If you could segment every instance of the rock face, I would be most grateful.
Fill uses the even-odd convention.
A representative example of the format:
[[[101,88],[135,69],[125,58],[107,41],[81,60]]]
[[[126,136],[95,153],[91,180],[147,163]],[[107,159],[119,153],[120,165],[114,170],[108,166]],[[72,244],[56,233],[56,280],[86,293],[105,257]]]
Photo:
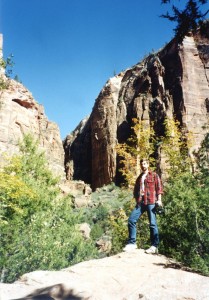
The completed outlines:
[[[9,156],[17,153],[19,148],[17,143],[22,140],[24,134],[31,133],[34,137],[34,138],[39,140],[41,150],[45,151],[49,164],[49,166],[55,175],[59,175],[63,180],[66,176],[64,170],[64,152],[59,127],[55,123],[48,120],[44,112],[43,106],[37,103],[30,92],[20,83],[14,80],[8,79],[5,75],[5,69],[0,66],[0,142],[0,163],[4,165],[4,157],[2,154],[6,152]],[[3,47],[3,35],[0,33],[0,61],[3,57],[2,49]]]
[[[12,155],[18,152],[18,141],[23,139],[23,134],[30,133],[40,141],[40,148],[45,151],[48,159],[49,165],[54,173],[64,178],[65,177],[64,168],[64,152],[59,129],[57,124],[49,121],[44,113],[44,108],[36,102],[29,91],[21,84],[13,80],[3,79],[7,81],[8,85],[7,89],[3,89],[0,94],[0,159],[2,164],[3,158],[2,153],[7,152],[8,155]]]
[[[141,62],[129,69],[108,80],[95,102],[95,105],[89,118],[82,127],[82,130],[77,130],[70,138],[66,138],[64,144],[66,155],[66,164],[71,167],[71,178],[79,180],[83,180],[91,185],[93,189],[100,187],[113,181],[117,183],[119,179],[118,172],[116,149],[115,148],[118,142],[125,142],[130,135],[132,123],[132,118],[138,118],[148,124],[153,121],[156,135],[163,135],[164,131],[163,122],[166,117],[176,117],[184,130],[192,132],[194,141],[194,145],[191,151],[199,147],[207,131],[209,111],[209,23],[208,21],[204,35],[199,32],[195,35],[187,36],[180,45],[174,39],[163,49],[157,53],[150,55]]]
[[[0,299],[4,300],[21,299],[49,299],[62,300],[66,299],[89,300],[136,300],[140,299],[145,300],[184,300],[198,300],[209,299],[209,277],[206,277],[179,269],[165,257],[160,255],[146,255],[143,250],[139,249],[131,253],[121,253],[114,256],[108,257],[102,259],[86,261],[60,271],[37,271],[23,275],[19,280],[12,284],[8,284],[0,283]]]

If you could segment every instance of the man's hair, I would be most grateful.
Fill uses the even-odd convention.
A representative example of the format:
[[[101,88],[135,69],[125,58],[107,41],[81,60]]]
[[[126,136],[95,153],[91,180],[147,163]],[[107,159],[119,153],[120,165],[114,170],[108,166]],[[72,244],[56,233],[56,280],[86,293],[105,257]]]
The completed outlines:
[[[144,158],[140,159],[140,164],[143,162],[147,162],[149,165],[149,159],[147,158]]]

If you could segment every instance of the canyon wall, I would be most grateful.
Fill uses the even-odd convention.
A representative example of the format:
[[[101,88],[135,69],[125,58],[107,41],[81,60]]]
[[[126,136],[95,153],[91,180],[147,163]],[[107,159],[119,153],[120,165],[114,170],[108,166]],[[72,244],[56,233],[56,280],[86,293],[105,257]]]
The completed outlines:
[[[50,122],[45,115],[43,106],[37,103],[34,99],[32,95],[22,84],[10,79],[4,78],[8,88],[0,90],[0,161],[2,166],[4,163],[4,153],[10,156],[19,152],[18,142],[22,140],[24,134],[31,133],[34,138],[39,140],[40,149],[45,151],[49,164],[49,166],[54,173],[55,174],[65,178],[64,167],[64,152],[61,138],[59,128],[54,122]]]
[[[89,118],[69,136],[64,140],[64,145],[66,156],[66,163],[69,167],[67,171],[71,179],[80,179],[90,184],[95,189],[109,183],[119,181],[116,148],[117,143],[126,141],[130,134],[132,122],[132,118],[138,118],[149,124],[153,121],[156,135],[163,135],[164,131],[163,122],[166,117],[176,117],[184,130],[192,132],[193,136],[193,146],[191,152],[199,147],[202,140],[207,132],[209,109],[209,22],[203,35],[199,32],[195,35],[186,36],[181,44],[178,44],[175,39],[168,44],[159,52],[151,54],[142,61],[132,67],[110,79],[106,83],[95,102],[92,112]]]

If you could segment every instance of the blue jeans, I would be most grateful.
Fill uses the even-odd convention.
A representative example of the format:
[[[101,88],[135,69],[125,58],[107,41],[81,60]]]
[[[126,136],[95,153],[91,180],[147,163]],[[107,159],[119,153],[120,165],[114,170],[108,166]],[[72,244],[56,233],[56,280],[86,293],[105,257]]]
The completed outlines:
[[[159,236],[157,223],[156,216],[156,211],[155,204],[144,205],[142,202],[141,204],[137,205],[136,206],[132,212],[128,220],[128,224],[129,236],[128,243],[131,244],[135,244],[136,242],[136,224],[141,215],[146,211],[149,219],[150,229],[150,235],[151,245],[157,247],[159,244]]]

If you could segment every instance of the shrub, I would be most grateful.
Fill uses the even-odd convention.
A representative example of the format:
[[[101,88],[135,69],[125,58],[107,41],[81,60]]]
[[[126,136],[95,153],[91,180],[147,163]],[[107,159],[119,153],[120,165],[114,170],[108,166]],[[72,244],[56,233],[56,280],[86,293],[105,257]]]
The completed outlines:
[[[76,224],[80,223],[81,217],[81,213],[72,210],[71,197],[64,198],[60,196],[57,184],[59,178],[55,178],[49,169],[47,163],[44,153],[38,150],[38,143],[34,141],[30,135],[26,135],[20,146],[20,154],[11,158],[9,163],[0,174],[0,230],[1,234],[0,245],[0,269],[2,282],[12,282],[25,272],[30,272],[39,269],[56,270],[79,262],[97,256],[97,251],[91,240],[85,241],[77,230]]]
[[[1,229],[1,245],[0,249],[1,263],[4,267],[4,281],[11,282],[18,278],[22,274],[36,270],[58,270],[69,266],[87,259],[95,258],[98,255],[96,249],[91,240],[89,241],[85,241],[77,230],[76,225],[78,221],[78,215],[73,212],[70,201],[67,198],[60,201],[53,203],[50,210],[44,211],[40,211],[33,215],[31,221],[27,226],[22,220],[13,218],[9,225],[4,225]]]
[[[209,183],[208,179],[209,171],[208,172],[209,160],[208,152],[209,146],[209,135],[207,135],[204,140],[200,149],[196,154],[197,160],[197,169],[194,175],[189,172],[181,172],[179,175],[169,179],[165,188],[164,202],[166,210],[165,216],[160,219],[160,229],[162,242],[161,245],[161,251],[165,254],[175,258],[196,271],[200,272],[205,275],[209,275],[209,238],[208,234],[209,222],[209,201],[208,197],[209,193]]]

